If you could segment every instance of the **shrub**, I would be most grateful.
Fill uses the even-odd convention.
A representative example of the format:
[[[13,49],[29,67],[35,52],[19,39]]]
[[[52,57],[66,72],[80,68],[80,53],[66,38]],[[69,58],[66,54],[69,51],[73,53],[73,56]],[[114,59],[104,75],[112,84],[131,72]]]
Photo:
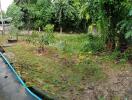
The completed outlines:
[[[25,41],[29,42],[30,44],[32,40],[31,36],[27,35]]]
[[[104,44],[103,39],[102,41],[100,37],[97,37],[92,35],[88,35],[87,38],[86,42],[85,40],[82,46],[81,51],[86,52],[93,52],[94,53],[102,51],[104,48]]]
[[[33,31],[31,37],[31,42],[35,45],[36,45],[39,37],[39,33],[35,31]]]
[[[18,41],[18,35],[19,31],[18,28],[17,28],[13,25],[12,24],[10,28],[12,29],[9,30],[10,36],[11,39],[16,38]]]
[[[48,33],[53,33],[54,29],[54,25],[50,24],[47,24],[44,28],[45,32]]]
[[[34,43],[32,44],[36,45],[38,40],[39,34],[38,32],[34,31],[33,31],[31,35],[27,35],[26,37],[26,41],[30,43]]]
[[[116,50],[110,54],[110,59],[115,60],[117,60],[121,58],[121,54],[120,51]]]
[[[40,36],[38,40],[40,46],[43,47],[45,45],[49,45],[49,39],[48,34],[44,33],[41,35]]]
[[[39,36],[38,41],[39,47],[43,52],[44,50],[45,45],[49,45],[49,44],[54,42],[54,37],[53,33],[43,33]]]
[[[132,58],[132,48],[128,48],[122,55],[123,58],[127,60],[131,60]]]
[[[123,53],[119,52],[121,51],[116,50],[110,54],[110,59],[115,60],[119,60],[120,62],[125,61],[131,60],[132,58],[132,52],[131,48],[129,48]]]

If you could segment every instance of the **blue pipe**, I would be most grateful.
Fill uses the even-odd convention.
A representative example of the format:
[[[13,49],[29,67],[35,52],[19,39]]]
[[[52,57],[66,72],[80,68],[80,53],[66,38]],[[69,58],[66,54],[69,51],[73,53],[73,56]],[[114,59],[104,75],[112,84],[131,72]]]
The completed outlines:
[[[0,51],[0,56],[2,57],[6,64],[8,64],[8,66],[13,72],[16,76],[18,80],[21,84],[24,88],[25,86],[26,91],[30,93],[32,96],[38,100],[42,100],[42,99],[28,89],[26,85],[17,73],[13,67],[5,57]]]

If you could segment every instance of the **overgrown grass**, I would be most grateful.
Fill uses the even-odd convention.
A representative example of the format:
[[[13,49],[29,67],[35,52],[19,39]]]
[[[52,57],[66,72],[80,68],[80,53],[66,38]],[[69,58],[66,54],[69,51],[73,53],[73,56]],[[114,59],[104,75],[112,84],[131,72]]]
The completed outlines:
[[[13,52],[14,53],[16,58],[11,60],[13,61],[15,65],[14,65],[16,69],[19,73],[26,81],[29,86],[31,85],[36,86],[43,90],[45,90],[53,94],[59,95],[57,96],[61,98],[62,98],[61,92],[62,93],[68,91],[72,88],[75,88],[77,92],[78,91],[83,90],[85,87],[84,83],[90,82],[93,81],[103,80],[105,77],[105,76],[101,69],[99,65],[87,59],[87,61],[83,55],[73,54],[72,53],[70,57],[69,54],[70,53],[60,53],[58,49],[57,51],[56,48],[48,46],[47,49],[47,51],[51,51],[43,55],[41,55],[37,54],[36,49],[36,47],[30,44],[28,44],[24,42],[19,42],[21,43],[16,44],[16,46],[10,47],[5,49],[9,52]],[[75,43],[80,44],[79,41],[81,41],[77,38],[81,38],[79,36],[75,36],[71,37],[66,35],[64,37],[66,36],[67,40],[70,40],[71,38],[71,42],[69,42],[69,46],[72,46],[72,44],[75,52],[79,51],[79,45],[78,47],[73,44]],[[60,39],[63,40],[61,37],[62,36],[57,36],[58,40]],[[75,42],[74,40],[75,37]]]
[[[29,85],[33,85],[37,86],[43,90],[50,91],[48,92],[55,93],[60,93],[60,91],[65,91],[70,89],[70,87],[76,87],[76,89],[79,89],[80,85],[81,84],[83,83],[82,80],[85,79],[87,80],[87,78],[92,81],[93,80],[100,80],[103,76],[104,78],[103,72],[102,72],[100,67],[96,64],[92,63],[92,61],[88,61],[88,63],[84,62],[76,63],[74,64],[67,61],[66,58],[62,57],[58,58],[59,59],[53,58],[51,57],[54,55],[48,56],[41,56],[37,55],[34,53],[35,47],[32,46],[28,44],[23,43],[19,44],[19,42],[16,46],[12,47],[6,49],[7,51],[15,53],[16,57],[16,63],[14,59],[11,60],[14,62],[17,70],[23,77],[27,82]],[[54,52],[54,54],[59,54],[55,52]],[[20,72],[21,70],[23,72]],[[61,56],[63,55],[58,55]],[[70,66],[67,66],[68,65]]]
[[[87,34],[77,34],[79,35],[75,34],[56,34],[55,37],[56,37],[56,41],[54,45],[55,45],[59,48],[62,48],[59,46],[61,46],[60,42],[64,42],[64,44],[62,44],[63,46],[64,51],[68,53],[79,53],[81,49],[84,42],[85,41],[87,40],[86,35]]]
[[[55,42],[49,45],[45,46],[45,51],[42,55],[37,52],[37,47],[34,45],[30,43],[25,42],[18,42],[15,46],[6,48],[6,51],[14,53],[16,58],[12,60],[17,71],[26,81],[26,83],[30,86],[36,86],[43,90],[47,91],[58,96],[60,100],[64,99],[63,94],[64,96],[67,92],[69,93],[71,89],[75,88],[74,89],[79,92],[83,91],[88,83],[93,82],[101,81],[105,79],[106,79],[106,75],[104,73],[101,66],[106,65],[111,67],[111,68],[120,66],[121,68],[120,64],[116,64],[109,56],[109,54],[107,57],[107,53],[103,55],[96,55],[92,54],[89,52],[82,52],[81,50],[85,42],[88,41],[87,38],[86,34],[79,34],[81,35],[73,34],[69,34],[71,35],[65,34],[55,34]],[[67,100],[71,99],[69,98],[71,97],[66,97]],[[27,38],[24,36],[20,37],[23,38]],[[122,64],[122,66],[127,66],[123,64]],[[114,53],[113,56],[114,58]]]
[[[3,42],[7,41],[8,37],[8,35],[0,35],[0,46]]]

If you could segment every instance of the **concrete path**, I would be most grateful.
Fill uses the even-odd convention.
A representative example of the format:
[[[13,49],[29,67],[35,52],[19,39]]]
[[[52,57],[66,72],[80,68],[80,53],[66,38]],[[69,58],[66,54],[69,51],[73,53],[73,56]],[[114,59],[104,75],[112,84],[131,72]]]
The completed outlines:
[[[27,92],[27,91],[24,86],[23,87],[19,81],[18,82],[16,75],[10,70],[12,69],[9,69],[8,65],[4,63],[3,59],[0,57],[0,100],[39,100],[37,99],[30,94],[32,93]]]

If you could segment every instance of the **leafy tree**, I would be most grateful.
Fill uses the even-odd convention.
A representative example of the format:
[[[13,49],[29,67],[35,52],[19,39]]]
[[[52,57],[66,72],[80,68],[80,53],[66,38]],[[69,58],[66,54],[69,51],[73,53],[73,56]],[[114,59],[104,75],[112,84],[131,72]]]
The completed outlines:
[[[76,11],[76,12],[78,15],[79,20],[78,21],[79,27],[80,27],[85,31],[83,32],[88,32],[88,28],[89,24],[91,24],[90,18],[91,20],[89,13],[89,11],[88,2],[89,4],[88,0],[73,0],[73,6],[75,7]]]
[[[34,29],[42,29],[48,24],[54,24],[56,30],[58,28],[60,29],[60,33],[69,29],[74,31],[81,30],[87,32],[89,24],[93,24],[99,29],[97,29],[99,34],[100,33],[102,39],[105,43],[108,49],[113,50],[116,48],[122,49],[124,44],[125,47],[127,44],[127,40],[131,38],[131,22],[132,4],[130,0],[14,0],[15,2],[16,3],[12,4],[8,12],[10,16],[14,17],[13,22],[19,24],[14,24],[19,26],[16,27],[23,25],[23,28]],[[21,18],[20,14],[21,15],[23,16]]]
[[[88,3],[89,12],[91,19],[92,17],[92,22],[97,24],[98,23],[99,23],[102,34],[102,36],[107,45],[107,47],[111,50],[115,49],[116,48],[116,44],[118,41],[120,46],[117,46],[121,48],[122,48],[121,45],[124,44],[126,45],[126,42],[124,33],[122,33],[118,34],[118,26],[117,28],[118,22],[119,24],[122,20],[126,19],[127,14],[128,10],[126,7],[130,2],[127,0],[120,0],[122,1],[116,0],[98,0],[100,1],[96,0],[89,0]],[[116,38],[118,38],[117,42],[116,39]],[[101,30],[106,30],[104,31]]]
[[[62,33],[63,29],[63,28],[68,26],[73,25],[74,28],[73,22],[74,23],[75,23],[76,26],[76,20],[78,16],[77,13],[77,11],[72,4],[73,3],[69,1],[71,0],[54,0],[53,2],[53,6],[55,10],[55,23],[56,21],[60,28],[60,33]]]
[[[44,27],[49,23],[50,23],[52,18],[53,18],[53,14],[54,10],[51,4],[51,1],[49,0],[37,0],[37,5],[36,3],[37,8],[36,17],[36,22],[35,20],[36,27],[41,27],[42,30],[43,28]]]
[[[12,23],[15,27],[19,28],[23,26],[22,17],[23,12],[22,14],[21,9],[21,8],[13,3],[14,4],[10,5],[8,9],[6,15],[7,13],[7,16],[12,18]]]
[[[21,7],[21,10],[23,13],[22,17],[23,16],[22,20],[24,24],[25,27],[23,28],[28,28],[28,30],[31,29],[39,29],[39,28],[43,29],[43,28],[46,24],[50,22],[52,16],[52,12],[53,10],[51,5],[50,7],[51,1],[49,0],[17,0],[19,1],[15,1],[18,6]]]

